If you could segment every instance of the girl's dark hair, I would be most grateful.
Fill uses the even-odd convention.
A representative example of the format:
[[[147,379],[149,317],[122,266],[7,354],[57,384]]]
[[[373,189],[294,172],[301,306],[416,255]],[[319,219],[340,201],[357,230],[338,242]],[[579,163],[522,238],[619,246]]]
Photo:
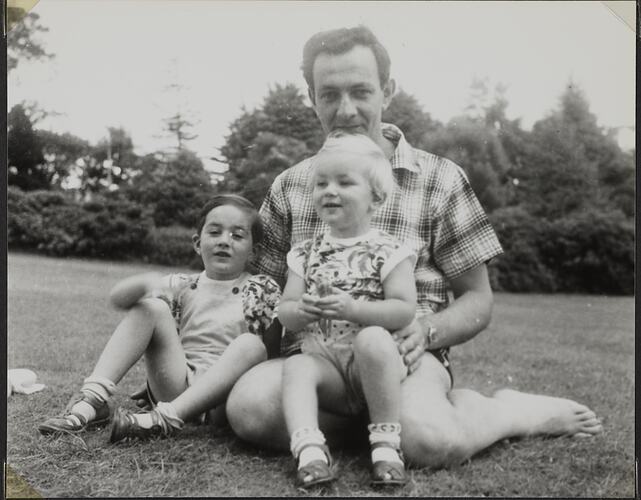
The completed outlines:
[[[303,51],[303,60],[302,65],[303,75],[312,94],[314,93],[313,67],[315,60],[320,53],[327,53],[335,55],[346,53],[356,46],[363,46],[371,49],[376,59],[381,89],[389,82],[391,61],[386,49],[378,40],[371,30],[365,26],[360,25],[352,28],[341,28],[320,32],[312,36],[305,45]]]
[[[197,229],[197,234],[200,235],[205,223],[207,216],[211,210],[219,206],[232,205],[248,213],[251,218],[251,226],[252,244],[256,245],[263,239],[264,231],[262,221],[258,212],[254,205],[248,200],[240,195],[232,194],[218,194],[211,199],[201,208]]]

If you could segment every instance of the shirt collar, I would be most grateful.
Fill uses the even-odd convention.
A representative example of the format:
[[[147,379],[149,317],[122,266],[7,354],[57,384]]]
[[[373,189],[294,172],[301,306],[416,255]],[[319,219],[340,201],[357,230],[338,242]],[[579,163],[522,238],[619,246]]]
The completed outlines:
[[[395,144],[395,150],[391,159],[392,169],[404,168],[413,172],[419,172],[420,169],[415,156],[414,151],[410,144],[406,140],[402,131],[395,125],[387,123],[381,123],[381,129],[383,136]]]

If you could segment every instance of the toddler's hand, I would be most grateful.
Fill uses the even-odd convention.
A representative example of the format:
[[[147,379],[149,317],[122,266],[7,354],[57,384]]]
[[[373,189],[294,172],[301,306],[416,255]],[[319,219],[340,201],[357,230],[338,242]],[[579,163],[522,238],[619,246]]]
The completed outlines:
[[[326,318],[333,319],[350,320],[354,315],[356,301],[347,293],[336,287],[332,287],[330,295],[318,299],[316,303],[317,307],[321,309],[321,315]]]
[[[298,306],[297,311],[300,315],[310,322],[317,321],[320,317],[322,311],[318,308],[317,303],[317,298],[309,294],[303,294],[298,302]]]

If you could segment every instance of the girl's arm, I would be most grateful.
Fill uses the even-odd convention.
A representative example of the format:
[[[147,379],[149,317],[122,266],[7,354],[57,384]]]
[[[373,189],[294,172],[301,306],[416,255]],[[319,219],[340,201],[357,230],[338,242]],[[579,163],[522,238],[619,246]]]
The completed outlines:
[[[283,326],[292,331],[300,331],[308,324],[319,320],[321,311],[316,305],[316,301],[310,295],[306,293],[306,286],[303,278],[290,270],[282,297],[281,301],[278,307],[278,317]]]
[[[416,308],[416,289],[412,263],[410,258],[406,258],[393,268],[383,282],[383,287],[385,299],[377,301],[367,301],[355,300],[348,294],[342,291],[318,300],[317,305],[322,309],[324,318],[341,319],[365,325],[373,325],[380,326],[390,331],[397,330],[406,326],[414,319]]]
[[[162,285],[161,279],[162,275],[156,272],[150,272],[148,273],[140,274],[126,278],[117,283],[112,289],[110,293],[110,300],[113,306],[120,309],[128,309],[135,305],[138,301],[148,294]]]

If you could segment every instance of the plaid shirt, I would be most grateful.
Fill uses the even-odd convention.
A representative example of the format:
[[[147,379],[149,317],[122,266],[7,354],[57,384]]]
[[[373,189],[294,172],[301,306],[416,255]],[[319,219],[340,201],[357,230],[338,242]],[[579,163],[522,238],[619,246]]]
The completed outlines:
[[[415,272],[418,313],[430,313],[445,309],[451,300],[448,281],[488,261],[503,252],[500,243],[472,189],[464,172],[459,166],[449,160],[411,147],[397,127],[390,124],[382,124],[382,134],[397,145],[391,160],[396,185],[390,197],[373,215],[372,226],[388,233],[408,245],[418,256]],[[312,158],[303,161],[281,173],[274,181],[263,203],[260,212],[266,227],[266,234],[258,249],[257,257],[254,263],[256,271],[273,277],[281,283],[285,280],[287,268],[286,255],[292,245],[314,237],[328,229],[315,212],[307,182]]]

